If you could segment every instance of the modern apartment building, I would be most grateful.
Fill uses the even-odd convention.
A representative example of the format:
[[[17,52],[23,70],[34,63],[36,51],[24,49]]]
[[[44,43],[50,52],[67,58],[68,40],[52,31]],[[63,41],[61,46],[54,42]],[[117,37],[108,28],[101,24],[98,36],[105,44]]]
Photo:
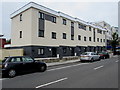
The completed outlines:
[[[12,28],[11,34],[12,33],[11,37],[11,41],[12,49],[19,48],[23,48],[24,50],[24,55],[29,55],[33,57],[40,58],[51,57],[55,57],[74,56],[79,56],[82,52],[89,51],[100,51],[104,49],[105,49],[106,43],[106,29],[100,27],[84,21],[77,18],[75,18],[61,12],[58,12],[48,8],[40,5],[33,2],[31,2],[29,3],[18,10],[11,14]]]
[[[113,33],[117,32],[115,33],[119,34],[118,29],[118,27],[111,26],[111,25],[104,21],[100,21],[98,22],[94,22],[94,25],[100,26],[101,27],[105,29],[106,29],[106,34],[107,46],[110,47],[111,45],[110,44],[111,39],[112,41],[112,37]]]

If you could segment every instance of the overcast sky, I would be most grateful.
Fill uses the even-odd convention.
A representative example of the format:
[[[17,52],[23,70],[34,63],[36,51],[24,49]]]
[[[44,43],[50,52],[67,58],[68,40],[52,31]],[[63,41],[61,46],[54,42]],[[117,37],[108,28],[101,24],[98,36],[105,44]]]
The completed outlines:
[[[113,26],[118,26],[118,4],[117,0],[113,1],[115,2],[111,2],[108,0],[107,1],[106,3],[105,0],[102,0],[105,2],[94,2],[96,1],[90,2],[86,1],[86,2],[77,1],[65,2],[61,0],[57,0],[57,2],[52,0],[52,2],[49,0],[44,0],[44,3],[43,0],[39,0],[43,2],[39,2],[35,0],[33,1],[39,4],[52,9],[56,11],[60,11],[74,17],[76,17],[83,20],[87,22],[106,21],[108,23]],[[2,17],[2,22],[0,19],[0,33],[3,33],[6,38],[9,39],[10,39],[11,35],[11,25],[10,14],[12,13],[21,7],[28,3],[29,2],[11,2],[5,1],[7,2],[1,2],[0,5],[0,13],[3,13],[1,14],[0,15],[1,19]]]

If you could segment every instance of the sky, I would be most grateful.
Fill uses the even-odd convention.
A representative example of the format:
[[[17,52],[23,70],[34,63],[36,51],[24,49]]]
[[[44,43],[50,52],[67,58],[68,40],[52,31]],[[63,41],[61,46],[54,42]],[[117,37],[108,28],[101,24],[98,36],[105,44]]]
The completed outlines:
[[[34,0],[34,2],[35,2],[46,7],[47,7],[56,11],[59,11],[69,15],[73,17],[76,17],[83,20],[87,22],[91,22],[104,21],[111,25],[112,26],[118,26],[118,0],[88,0],[90,1],[86,0],[82,1],[83,0],[71,0],[67,1],[63,0]],[[1,17],[0,24],[0,35],[1,33],[8,39],[12,38],[11,37],[11,23],[10,14],[12,13],[26,4],[30,2],[29,0],[26,0],[26,2],[22,0],[20,1],[22,2],[17,2],[15,0],[11,0],[8,2],[7,0],[3,0],[5,1],[0,2],[0,19]]]

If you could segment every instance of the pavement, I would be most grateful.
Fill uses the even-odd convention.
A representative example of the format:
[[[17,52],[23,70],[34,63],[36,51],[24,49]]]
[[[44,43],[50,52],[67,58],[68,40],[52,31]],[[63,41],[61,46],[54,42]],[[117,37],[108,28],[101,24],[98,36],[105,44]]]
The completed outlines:
[[[100,61],[96,61],[92,63],[82,63],[77,60],[76,59],[76,63],[74,60],[71,60],[71,63],[66,62],[66,64],[62,62],[60,63],[48,64],[46,65],[51,66],[46,69],[48,70],[42,73],[39,72],[26,74],[17,76],[13,78],[5,78],[1,79],[2,81],[2,87],[5,88],[118,88],[118,65],[119,61],[117,57],[118,56],[114,56],[109,59],[105,59]],[[53,65],[55,66],[52,66]]]
[[[48,63],[46,63],[48,67],[51,66],[59,65],[72,63],[80,61],[80,59],[76,59],[78,60],[71,60],[58,62]]]

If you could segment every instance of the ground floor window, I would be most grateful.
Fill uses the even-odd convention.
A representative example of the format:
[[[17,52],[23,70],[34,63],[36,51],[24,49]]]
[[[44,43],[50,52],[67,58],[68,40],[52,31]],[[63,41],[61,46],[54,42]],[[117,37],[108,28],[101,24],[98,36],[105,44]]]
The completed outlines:
[[[44,48],[40,48],[39,50],[38,48],[38,54],[43,55],[44,53]]]

